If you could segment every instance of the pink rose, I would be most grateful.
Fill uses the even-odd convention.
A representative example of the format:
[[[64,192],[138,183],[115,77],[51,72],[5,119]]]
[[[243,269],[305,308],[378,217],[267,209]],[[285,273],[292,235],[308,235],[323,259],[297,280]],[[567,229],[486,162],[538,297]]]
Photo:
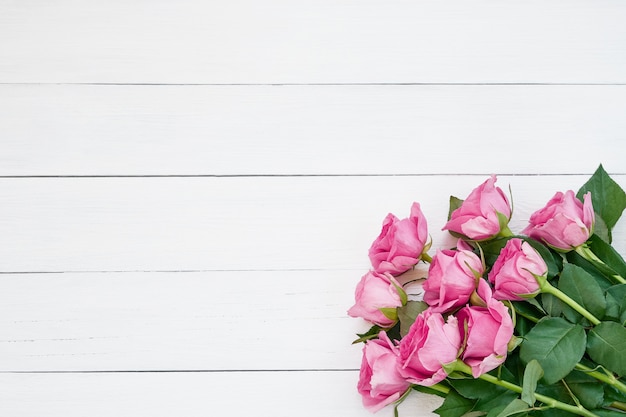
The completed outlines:
[[[431,386],[445,379],[447,374],[443,367],[457,359],[462,340],[462,336],[458,328],[457,319],[453,316],[449,316],[446,323],[441,313],[432,312],[432,309],[427,309],[419,315],[411,326],[408,333],[400,342],[399,348],[402,365],[402,374],[412,383],[424,386]]]
[[[402,306],[402,300],[399,293],[400,285],[390,274],[380,274],[373,271],[370,271],[363,276],[357,285],[355,292],[355,304],[348,310],[348,314],[352,317],[360,317],[374,324],[384,328],[392,326],[397,321],[386,316],[381,309],[393,309]]]
[[[532,238],[544,242],[554,249],[562,251],[569,251],[581,245],[587,241],[593,232],[595,218],[590,191],[585,194],[582,202],[576,198],[573,191],[569,190],[564,194],[558,191],[545,207],[530,215],[529,225],[521,232]]]
[[[471,251],[469,246],[463,241],[459,240],[457,250],[438,250],[429,267],[428,277],[423,285],[424,295],[423,299],[436,312],[446,312],[466,304],[476,287],[478,277],[482,276],[484,269],[481,259]]]
[[[478,241],[490,239],[498,235],[506,225],[501,225],[498,213],[506,218],[506,224],[510,220],[511,214],[511,208],[508,199],[500,188],[495,186],[496,176],[492,175],[488,180],[472,191],[459,208],[453,211],[449,220],[442,230],[448,230]]]
[[[518,301],[535,296],[539,291],[539,284],[535,276],[541,277],[547,275],[547,265],[543,259],[539,254],[529,243],[518,238],[514,238],[509,240],[501,251],[492,268],[488,275],[489,281],[494,284],[495,290],[493,297],[499,300],[511,300]]]
[[[398,347],[393,344],[385,332],[380,332],[379,339],[375,339],[367,341],[363,349],[363,357],[360,372],[360,376],[357,388],[362,397],[363,404],[368,410],[375,412],[392,403],[398,400],[411,385],[400,373],[399,351]]]
[[[477,306],[466,306],[457,313],[459,331],[464,332],[466,328],[465,348],[462,354],[463,361],[472,368],[472,373],[475,378],[497,367],[505,361],[508,349],[508,344],[513,336],[513,324],[507,308],[503,303],[492,297],[491,289],[486,281],[481,279],[478,286],[478,296],[487,303],[485,307]]]
[[[418,203],[412,203],[410,218],[400,220],[391,213],[385,218],[381,232],[369,249],[369,257],[375,271],[381,273],[387,272],[394,275],[398,275],[410,269],[419,262],[422,253],[428,236],[427,223]]]

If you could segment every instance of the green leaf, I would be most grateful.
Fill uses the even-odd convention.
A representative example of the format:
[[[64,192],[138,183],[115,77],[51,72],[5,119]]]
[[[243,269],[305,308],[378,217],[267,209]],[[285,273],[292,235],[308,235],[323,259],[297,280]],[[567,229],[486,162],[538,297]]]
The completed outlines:
[[[461,379],[449,379],[448,381],[453,388],[461,395],[465,398],[473,400],[477,400],[474,404],[473,409],[482,411],[489,412],[496,407],[501,407],[503,408],[519,395],[505,388],[501,387],[480,379],[466,378]]]
[[[518,397],[518,394],[512,391],[502,392],[495,396],[490,396],[486,394],[479,400],[475,406],[475,408],[479,410],[486,411],[489,415],[493,415],[492,413],[496,412],[496,416],[498,413],[494,410],[502,410],[512,401]]]
[[[449,206],[448,221],[449,221],[453,212],[461,206],[464,200],[458,198],[454,196],[450,196],[449,202]]]
[[[488,413],[487,412],[478,410],[474,411],[471,411],[463,415],[462,417],[479,417],[484,416]]]
[[[612,243],[612,235],[611,231],[606,224],[602,218],[599,214],[595,213],[595,220],[594,224],[593,235],[594,236],[608,243]]]
[[[370,339],[376,338],[382,329],[382,328],[376,325],[373,325],[367,332],[360,334],[356,335],[360,337],[351,343],[354,344],[364,342]]]
[[[422,312],[427,309],[428,306],[429,305],[422,301],[409,301],[403,306],[398,308],[397,312],[398,318],[400,322],[400,333],[403,338],[408,333],[411,326],[415,321],[417,316]]]
[[[472,410],[476,401],[465,398],[460,395],[454,391],[450,391],[450,392],[445,399],[442,405],[433,412],[437,413],[440,417],[461,417],[466,413]]]
[[[606,289],[614,284],[611,278],[615,273],[612,269],[605,265],[602,269],[599,268],[599,264],[593,264],[574,251],[571,251],[566,254],[567,261],[582,268],[594,277],[601,288]]]
[[[615,410],[602,409],[598,409],[596,410],[590,410],[591,412],[599,417],[624,417],[624,412],[622,412]]]
[[[626,375],[626,328],[617,322],[605,321],[596,326],[589,332],[587,344],[587,352],[593,361],[622,376]]]
[[[592,235],[588,242],[589,247],[595,255],[603,261],[612,270],[622,276],[626,276],[626,263],[622,256],[609,244],[596,236]]]
[[[535,392],[539,379],[544,376],[544,372],[541,366],[537,360],[533,359],[526,366],[524,373],[522,388],[521,400],[532,407],[536,401],[535,396]]]
[[[507,417],[513,415],[524,413],[527,413],[529,410],[528,404],[521,400],[516,398],[512,401],[503,409],[497,414],[494,413],[494,417]],[[490,417],[493,416],[491,412],[486,416]]]
[[[512,379],[508,381],[517,385],[521,385],[523,381],[523,373],[525,369],[525,365],[524,364],[519,357],[519,349],[507,355],[504,368],[509,373],[512,375]]]
[[[566,377],[565,381],[572,392],[585,408],[592,409],[602,406],[604,399],[604,393],[603,384],[599,384],[598,381],[584,373],[575,370]]]
[[[626,300],[626,284],[619,284],[611,287],[606,290],[606,296],[607,308],[605,317],[617,321],[623,325],[626,323],[626,303],[623,302]]]
[[[626,393],[623,392],[607,384],[603,384],[604,390],[604,394],[605,400],[603,405],[608,405],[615,401],[619,402],[626,403]]]
[[[497,396],[508,391],[506,388],[501,387],[480,379],[466,378],[468,379],[450,379],[449,382],[452,387],[462,396],[469,399],[479,399],[496,397]]]
[[[560,317],[563,311],[564,303],[556,297],[551,294],[545,293],[541,293],[541,303],[544,309],[549,316],[556,317]]]
[[[534,327],[535,323],[532,321],[522,316],[518,315],[517,315],[516,319],[515,328],[515,334],[519,335],[519,337],[524,338],[527,333]]]
[[[593,277],[582,268],[572,264],[565,264],[559,281],[558,288],[579,304],[593,315],[599,319],[603,319],[606,309],[606,301],[603,290]],[[578,322],[581,316],[571,308],[564,308],[564,315],[571,321]]]
[[[622,188],[611,178],[601,164],[592,176],[580,189],[577,194],[577,197],[582,200],[583,196],[586,192],[590,191],[594,210],[605,222],[609,232],[616,224],[626,206],[626,194]]]
[[[500,237],[484,242],[480,242],[480,247],[484,256],[487,265],[492,266],[496,260],[501,251],[511,237]]]
[[[570,323],[560,317],[544,317],[526,336],[526,340],[522,343],[520,351],[520,358],[527,364],[535,358],[544,370],[543,380],[548,384],[552,384],[565,377],[576,365],[585,353],[586,339],[585,331],[582,326]]]

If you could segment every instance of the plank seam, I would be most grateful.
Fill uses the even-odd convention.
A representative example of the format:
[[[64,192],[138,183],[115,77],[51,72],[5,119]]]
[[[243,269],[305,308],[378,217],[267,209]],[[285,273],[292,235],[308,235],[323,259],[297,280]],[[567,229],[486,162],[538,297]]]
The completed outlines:
[[[457,176],[480,177],[492,175],[491,171],[482,173],[437,173],[433,174],[421,173],[409,173],[391,174],[387,173],[377,174],[140,174],[122,174],[106,175],[102,174],[66,175],[0,175],[0,179],[60,179],[64,178],[73,179],[123,178],[291,178],[313,178],[358,177],[440,177]],[[498,176],[525,177],[554,176],[571,176],[590,175],[590,172],[576,173],[505,173],[499,172]],[[616,172],[609,172],[610,175],[615,175],[619,176],[626,175],[626,172],[622,173]]]
[[[133,273],[202,273],[225,272],[304,272],[343,271],[361,271],[361,269],[349,268],[319,268],[265,269],[256,269],[210,269],[170,270],[81,270],[59,271],[0,271],[0,275],[9,275],[64,274],[110,274]]]
[[[597,83],[589,82],[585,83],[563,82],[484,82],[480,83],[464,82],[401,82],[397,83],[389,82],[356,83],[134,83],[92,82],[80,82],[76,83],[68,82],[61,82],[57,83],[47,82],[0,82],[0,86],[9,85],[40,86],[47,86],[51,85],[60,86],[192,86],[224,86],[228,87],[233,86],[339,86],[626,86],[626,83],[621,82],[607,83]]]
[[[225,370],[196,370],[192,369],[174,370],[64,370],[42,371],[0,371],[0,374],[109,374],[118,373],[122,374],[137,373],[279,373],[312,372],[358,372],[360,369],[352,368],[344,368],[334,369],[330,368],[310,369],[306,368],[304,369],[257,369]]]

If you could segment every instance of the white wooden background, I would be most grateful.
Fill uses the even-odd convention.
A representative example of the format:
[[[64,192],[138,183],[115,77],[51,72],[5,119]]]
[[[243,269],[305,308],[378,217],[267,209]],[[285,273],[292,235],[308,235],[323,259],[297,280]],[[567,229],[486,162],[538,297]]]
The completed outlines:
[[[366,325],[347,316],[356,283],[368,267],[367,250],[388,211],[405,217],[413,200],[421,202],[436,248],[452,243],[442,231],[450,193],[463,197],[491,173],[498,173],[500,186],[513,188],[515,207],[512,229],[520,232],[532,211],[542,206],[556,190],[577,189],[600,163],[626,188],[626,4],[621,0],[442,1],[426,0],[228,0],[107,0],[0,0],[0,413],[4,416],[367,416],[356,390],[361,352],[349,343]],[[404,417],[426,416],[439,402],[436,398],[414,395],[401,408]],[[617,249],[626,254],[626,220],[615,231]]]

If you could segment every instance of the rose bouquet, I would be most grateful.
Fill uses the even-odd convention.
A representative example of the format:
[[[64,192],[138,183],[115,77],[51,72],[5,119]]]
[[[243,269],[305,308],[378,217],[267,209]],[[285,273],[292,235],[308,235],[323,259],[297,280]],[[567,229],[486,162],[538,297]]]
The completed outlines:
[[[418,203],[413,203],[409,218],[399,219],[391,213],[384,220],[381,233],[372,244],[369,252],[372,268],[357,284],[354,304],[347,313],[371,323],[371,328],[354,342],[364,343],[358,390],[367,409],[374,412],[390,405],[395,407],[414,390],[444,397],[442,405],[434,411],[442,417],[504,417],[520,415],[556,417],[574,414],[589,417],[626,417],[626,263],[611,245],[611,232],[626,205],[626,195],[601,166],[575,195],[573,191],[557,192],[545,206],[531,215],[528,226],[517,236],[508,227],[512,214],[510,201],[492,176],[471,192],[464,201],[451,196],[448,221],[443,228],[459,239],[454,248],[439,250],[430,258],[427,223]],[[406,277],[422,262],[429,265],[420,298],[408,293],[407,286],[415,283]]]

